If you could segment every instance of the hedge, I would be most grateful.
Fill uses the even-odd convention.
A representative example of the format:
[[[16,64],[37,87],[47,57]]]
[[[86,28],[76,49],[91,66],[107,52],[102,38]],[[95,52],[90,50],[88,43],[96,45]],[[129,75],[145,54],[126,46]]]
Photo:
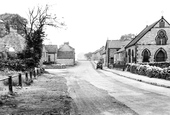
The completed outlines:
[[[147,76],[151,78],[152,78],[168,79],[169,80],[170,78],[170,67],[160,68],[161,67],[146,65],[138,64],[130,63],[132,64],[127,64],[127,71],[129,71],[129,72],[141,75],[143,75]]]
[[[3,71],[8,68],[8,70],[17,71],[24,71],[28,70],[32,68],[34,68],[34,61],[31,59],[25,59],[23,60],[19,59],[9,60],[5,60],[1,59],[0,62],[0,71]]]

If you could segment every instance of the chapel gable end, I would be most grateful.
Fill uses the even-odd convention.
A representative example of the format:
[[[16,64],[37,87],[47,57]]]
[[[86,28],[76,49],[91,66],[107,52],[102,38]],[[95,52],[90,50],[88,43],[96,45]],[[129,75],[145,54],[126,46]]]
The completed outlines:
[[[170,26],[169,22],[167,22],[164,18],[163,16],[155,26],[155,28],[170,28]]]

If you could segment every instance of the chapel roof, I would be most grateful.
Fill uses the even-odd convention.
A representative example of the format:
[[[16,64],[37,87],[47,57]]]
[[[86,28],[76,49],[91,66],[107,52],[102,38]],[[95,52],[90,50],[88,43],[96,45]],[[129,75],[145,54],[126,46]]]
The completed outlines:
[[[155,25],[162,20],[163,20],[169,24],[163,17],[162,15],[162,18],[150,25],[145,27],[134,39],[129,42],[129,44],[127,44],[125,48],[126,48],[130,47],[134,45],[147,33],[153,28],[154,28]]]

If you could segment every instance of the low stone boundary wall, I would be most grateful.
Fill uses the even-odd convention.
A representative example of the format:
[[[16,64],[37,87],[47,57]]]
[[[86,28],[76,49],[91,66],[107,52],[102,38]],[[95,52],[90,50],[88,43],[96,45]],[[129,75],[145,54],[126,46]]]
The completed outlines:
[[[75,64],[74,59],[57,59],[57,63],[68,65],[74,65]]]

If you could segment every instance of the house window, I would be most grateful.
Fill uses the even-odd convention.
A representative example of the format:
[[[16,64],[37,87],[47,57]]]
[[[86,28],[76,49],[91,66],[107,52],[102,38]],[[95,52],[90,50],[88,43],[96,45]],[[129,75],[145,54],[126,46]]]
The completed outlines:
[[[162,19],[159,23],[159,27],[162,28],[166,27],[165,26],[165,23]]]
[[[160,50],[159,48],[155,54],[155,61],[158,62],[162,62],[166,61],[167,55],[166,51],[162,48],[160,48]]]
[[[128,53],[129,63],[131,63],[131,50],[129,48]]]
[[[167,43],[168,37],[167,39],[166,31],[165,30],[162,30],[158,31],[156,39],[156,45],[166,45]]]
[[[48,62],[51,62],[51,58],[49,54],[48,57]]]
[[[142,53],[143,58],[143,62],[149,62],[149,59],[151,54],[149,50],[148,49],[144,49]]]

